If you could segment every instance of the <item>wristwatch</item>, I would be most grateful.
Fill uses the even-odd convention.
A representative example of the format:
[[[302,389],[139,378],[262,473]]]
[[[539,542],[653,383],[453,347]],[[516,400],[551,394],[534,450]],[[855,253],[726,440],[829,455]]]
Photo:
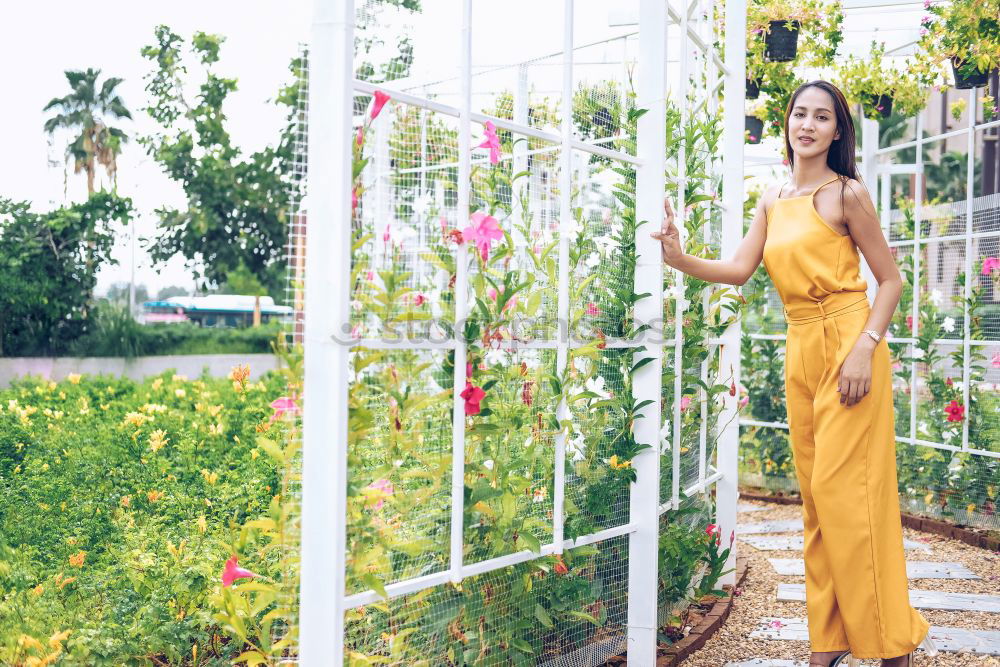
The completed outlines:
[[[874,330],[868,329],[870,330],[864,330],[862,333],[868,334],[877,344],[880,341],[881,337],[879,333]]]

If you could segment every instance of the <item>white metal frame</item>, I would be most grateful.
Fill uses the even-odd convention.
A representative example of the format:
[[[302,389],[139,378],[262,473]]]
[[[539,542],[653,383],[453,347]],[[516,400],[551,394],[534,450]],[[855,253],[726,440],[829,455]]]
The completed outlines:
[[[472,123],[491,120],[500,128],[554,142],[561,147],[560,228],[571,223],[571,161],[574,150],[593,153],[636,166],[636,219],[649,222],[637,236],[636,284],[653,295],[636,304],[636,322],[662,323],[662,267],[659,244],[644,231],[660,226],[665,176],[666,30],[671,19],[681,26],[681,54],[696,48],[709,55],[713,73],[706,99],[714,99],[721,75],[727,101],[744,99],[745,0],[726,0],[727,28],[724,62],[688,18],[702,6],[698,0],[678,10],[663,0],[640,0],[639,106],[649,110],[639,120],[637,157],[572,138],[573,57],[564,58],[562,129],[557,135],[527,126],[520,114],[511,122],[471,111],[471,35],[472,0],[463,0],[459,66],[460,104],[454,107],[385,86],[376,86],[353,78],[353,0],[316,0],[310,63],[308,171],[311,187],[307,256],[326,260],[306,262],[305,299],[305,371],[303,453],[301,613],[300,660],[305,664],[343,664],[344,610],[381,599],[374,591],[345,595],[346,493],[348,362],[350,347],[335,341],[349,319],[350,211],[353,92],[387,91],[393,100],[459,118],[459,173],[458,220],[469,219],[470,140]],[[679,447],[674,447],[674,484],[670,503],[660,505],[659,443],[662,349],[673,346],[678,369],[682,331],[677,327],[676,340],[644,351],[655,359],[633,375],[636,400],[651,399],[635,429],[637,441],[655,444],[633,461],[639,477],[631,491],[630,522],[574,540],[563,539],[564,436],[556,439],[553,540],[537,554],[527,550],[472,564],[463,563],[464,442],[465,430],[464,402],[455,391],[454,402],[450,566],[442,572],[386,585],[388,596],[396,597],[578,546],[629,535],[629,586],[628,645],[630,662],[640,666],[656,664],[658,523],[663,510],[679,507]],[[736,527],[738,421],[734,418],[738,397],[726,397],[717,469],[709,475],[705,460],[699,462],[699,481],[683,493],[707,492],[716,483],[719,524],[725,537]],[[742,236],[743,184],[743,129],[740,104],[726,104],[724,111],[724,198],[719,208],[737,215],[723,226],[722,252],[731,255]],[[721,365],[739,383],[740,328],[738,322],[711,344],[718,346]],[[455,356],[454,387],[464,386],[467,351],[457,329],[454,339],[443,343],[391,344],[393,349],[454,349]],[[568,234],[560,233],[558,311],[562,322],[568,321]],[[457,250],[456,321],[465,319],[468,281],[464,243]],[[564,0],[563,46],[566,54],[573,54],[573,0]],[[556,348],[559,371],[566,367],[568,341],[541,341],[529,347]],[[680,401],[674,401],[675,443],[680,437]],[[608,341],[608,347],[637,347],[645,341]],[[559,418],[571,417],[566,404],[559,403]],[[357,345],[381,347],[380,341],[359,341]],[[686,92],[687,70],[682,64],[682,91]],[[677,323],[683,318],[683,305],[677,304]],[[706,452],[704,433],[699,450],[703,460]],[[679,399],[680,374],[673,390]],[[731,572],[720,583],[734,583]],[[728,565],[735,563],[735,544]]]
[[[916,139],[886,147],[878,147],[879,126],[877,121],[862,118],[861,171],[866,184],[871,187],[873,198],[879,202],[883,231],[889,236],[891,201],[891,176],[901,174],[915,174],[914,211],[915,223],[914,240],[887,240],[889,247],[913,248],[915,292],[912,305],[913,335],[909,337],[886,335],[887,342],[914,345],[919,335],[919,287],[922,268],[918,249],[925,244],[953,240],[965,241],[964,270],[966,277],[963,298],[967,301],[971,294],[973,239],[984,237],[1000,237],[1000,231],[973,232],[975,136],[977,132],[1000,126],[1000,120],[978,123],[970,122],[979,117],[978,88],[965,91],[970,121],[967,127],[924,137],[923,114],[917,114],[915,121]],[[925,239],[920,235],[924,204],[922,183],[924,176],[923,145],[964,135],[967,139],[966,207],[964,233]],[[910,363],[909,436],[895,436],[898,442],[943,450],[1000,458],[1000,452],[978,449],[969,446],[969,434],[970,350],[973,345],[1000,350],[1000,341],[971,340],[969,313],[967,305],[964,309],[963,339],[936,339],[933,344],[962,345],[964,354],[963,375],[963,404],[967,411],[962,428],[962,443],[958,446],[917,438],[917,362]],[[906,148],[916,148],[916,162],[912,165],[878,161],[880,156],[888,156]],[[788,429],[787,423],[765,422],[745,418],[740,420],[741,425]],[[863,259],[863,271],[868,284],[868,296],[872,301],[877,290],[877,283]],[[748,334],[752,339],[785,340],[784,334]]]

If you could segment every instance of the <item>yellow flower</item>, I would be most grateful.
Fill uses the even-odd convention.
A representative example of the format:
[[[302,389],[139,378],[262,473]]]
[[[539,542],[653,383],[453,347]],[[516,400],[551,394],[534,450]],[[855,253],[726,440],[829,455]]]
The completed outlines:
[[[151,502],[157,502],[164,497],[165,494],[163,492],[155,490],[150,490],[152,491],[147,492],[147,499]]]
[[[61,580],[61,573],[57,579],[57,584],[60,590],[61,590],[67,585],[72,582],[76,580],[76,577],[69,577]]]
[[[18,645],[26,649],[31,649],[44,650],[44,646],[35,638],[25,634],[22,634],[18,641]]]
[[[177,388],[174,393],[177,398],[184,398],[186,394],[185,390],[181,388]]]
[[[233,389],[238,393],[242,391],[243,389],[243,384],[237,381],[233,381]]]
[[[56,382],[52,381],[51,380],[48,384],[48,391],[54,391],[57,387],[58,386]]]
[[[934,492],[930,492],[925,496],[924,501],[925,499],[925,504],[931,504],[933,500],[934,496]]]
[[[251,450],[251,456],[252,460],[256,460],[260,455],[258,449],[254,448],[256,449]]]
[[[159,390],[163,383],[163,379],[161,378],[157,378],[152,382],[151,387],[154,390]]]
[[[976,506],[975,503],[969,503],[966,508],[967,512],[968,513],[972,513],[975,509]]]
[[[207,529],[207,521],[205,515],[200,515],[197,521],[197,526],[200,533],[204,534]]]
[[[218,479],[218,473],[216,472],[209,473],[208,469],[202,469],[201,473],[203,477],[207,483],[214,486]]]
[[[60,649],[62,648],[62,642],[66,640],[69,636],[71,634],[71,630],[64,630],[66,631],[54,633],[49,639],[49,643],[50,647]]]
[[[178,374],[174,374],[171,381],[174,382],[184,382],[188,379],[186,375]]]
[[[250,368],[248,364],[244,365],[239,365],[232,368],[229,378],[238,383],[244,383],[250,375]]]
[[[618,455],[614,455],[609,459],[609,464],[612,469],[622,469],[630,467],[631,463],[630,460],[619,462]]]
[[[32,589],[33,594],[37,597],[37,596],[41,596],[44,592],[44,587],[40,584],[36,586],[36,587]]]
[[[14,469],[14,473],[20,473],[21,469],[21,467],[19,463]]]
[[[67,376],[67,380],[72,384],[76,385],[80,383],[82,376],[76,373],[72,373]]]
[[[43,471],[47,471],[51,468],[50,467],[48,463],[44,463],[41,468]]]
[[[222,410],[224,405],[220,404],[215,406],[209,406],[208,411],[211,417],[213,418],[217,417]]]
[[[129,507],[131,502],[131,497],[130,495],[126,495],[121,497],[120,501],[120,505],[124,507]]]
[[[147,420],[152,421],[152,417],[143,414],[138,412],[128,412],[124,419],[123,425],[131,425],[138,428],[142,426]]]
[[[60,401],[61,400],[66,400],[67,396],[64,391],[60,391],[59,394]]]
[[[182,539],[179,545],[175,546],[172,541],[168,540],[167,545],[167,549],[170,554],[176,558],[180,559],[183,553],[184,548],[186,544],[187,539]]]
[[[72,545],[70,546],[76,545],[78,541],[76,537],[71,536],[66,539],[67,544]]]
[[[84,563],[85,557],[85,552],[81,550],[76,554],[69,557],[69,564],[73,567],[82,568]]]
[[[169,438],[166,437],[166,432],[161,429],[157,429],[150,434],[149,439],[150,446],[153,452],[155,453],[169,442]]]
[[[220,422],[215,424],[209,424],[209,433],[212,435],[223,435],[223,426]]]

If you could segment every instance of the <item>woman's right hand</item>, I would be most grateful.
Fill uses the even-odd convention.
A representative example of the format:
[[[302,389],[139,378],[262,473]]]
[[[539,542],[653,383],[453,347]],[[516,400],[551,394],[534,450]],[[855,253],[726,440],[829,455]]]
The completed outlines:
[[[679,235],[679,231],[673,223],[674,217],[674,213],[670,204],[669,197],[664,198],[664,208],[665,214],[661,231],[657,232],[651,232],[650,236],[661,241],[661,248],[662,258],[665,263],[672,265],[672,263],[682,258],[684,253],[680,245]]]

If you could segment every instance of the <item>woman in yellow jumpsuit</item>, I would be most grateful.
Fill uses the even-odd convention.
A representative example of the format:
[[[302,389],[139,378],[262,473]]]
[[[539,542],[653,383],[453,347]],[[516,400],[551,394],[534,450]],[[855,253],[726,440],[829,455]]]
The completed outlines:
[[[855,166],[855,132],[846,100],[838,89],[827,81],[812,81],[794,91],[785,113],[785,143],[792,179],[763,195],[748,232],[731,260],[707,260],[684,254],[668,200],[663,230],[651,235],[662,241],[664,262],[705,281],[742,285],[763,261],[784,305],[787,328],[785,383],[790,439],[803,504],[806,601],[812,665],[855,665],[861,658],[881,658],[884,667],[912,666],[912,652],[920,645],[932,656],[938,652],[929,637],[929,622],[910,605],[898,497],[890,357],[884,334],[900,298],[902,283],[866,189],[861,184]],[[859,246],[880,285],[873,305],[866,298],[867,283],[860,274]]]

